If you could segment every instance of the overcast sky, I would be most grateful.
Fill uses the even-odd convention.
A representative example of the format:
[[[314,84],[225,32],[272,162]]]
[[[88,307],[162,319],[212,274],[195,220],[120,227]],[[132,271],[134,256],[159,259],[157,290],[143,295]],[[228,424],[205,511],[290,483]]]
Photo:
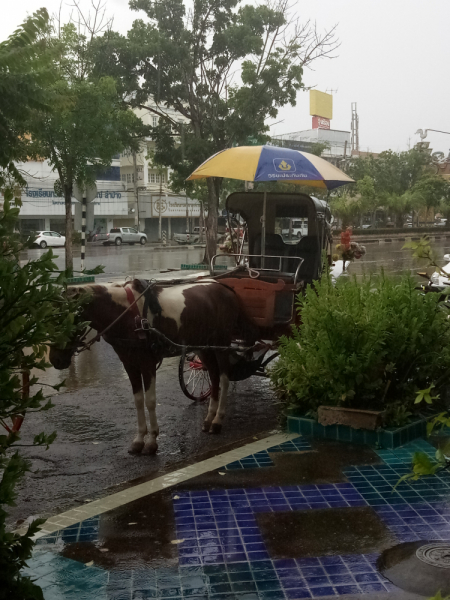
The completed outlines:
[[[397,151],[407,149],[418,141],[417,129],[436,129],[450,132],[450,113],[448,104],[450,88],[449,66],[450,44],[450,0],[309,0],[298,0],[296,10],[302,20],[315,20],[320,28],[327,29],[336,24],[341,45],[334,60],[322,60],[314,64],[314,71],[306,70],[304,77],[305,86],[314,86],[321,91],[334,90],[334,117],[331,124],[333,129],[350,130],[351,103],[356,101],[360,120],[360,150],[382,151],[389,148]],[[5,39],[27,15],[43,5],[52,13],[58,10],[61,0],[18,0],[8,4],[8,10],[3,11],[0,26],[0,40]],[[282,109],[277,120],[284,121],[271,127],[272,134],[281,134],[310,128],[309,93],[299,93],[296,106]],[[108,12],[114,16],[114,28],[125,34],[138,14],[129,10],[127,0],[107,0]],[[434,150],[441,150],[447,155],[450,148],[450,135],[429,133],[428,138]],[[68,15],[70,1],[62,2]],[[88,6],[88,0],[81,0],[81,5]]]

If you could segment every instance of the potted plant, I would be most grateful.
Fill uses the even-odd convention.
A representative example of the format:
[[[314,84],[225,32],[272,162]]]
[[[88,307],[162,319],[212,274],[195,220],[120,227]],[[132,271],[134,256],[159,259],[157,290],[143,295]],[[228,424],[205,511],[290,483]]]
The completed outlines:
[[[415,404],[419,391],[427,391],[438,403],[439,387],[444,384],[450,370],[450,320],[440,307],[438,295],[424,294],[417,290],[415,281],[409,274],[400,278],[388,277],[383,272],[378,275],[356,278],[339,279],[334,283],[326,276],[298,298],[297,307],[301,314],[302,326],[293,328],[292,336],[281,338],[279,359],[271,371],[271,382],[291,413],[318,420],[319,407],[328,406],[349,409],[376,411],[382,414],[384,428],[401,428],[412,423],[422,423],[411,435],[425,435],[423,403]],[[398,436],[396,445],[410,440],[406,434]],[[373,441],[373,437],[362,436],[361,441]],[[320,427],[312,433],[320,434]]]

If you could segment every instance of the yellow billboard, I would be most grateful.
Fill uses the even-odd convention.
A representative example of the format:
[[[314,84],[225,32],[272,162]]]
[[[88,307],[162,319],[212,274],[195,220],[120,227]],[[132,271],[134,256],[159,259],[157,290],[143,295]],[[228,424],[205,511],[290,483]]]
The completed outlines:
[[[324,93],[317,90],[310,90],[310,115],[315,116],[322,117],[328,119],[332,119],[333,98],[331,94]]]

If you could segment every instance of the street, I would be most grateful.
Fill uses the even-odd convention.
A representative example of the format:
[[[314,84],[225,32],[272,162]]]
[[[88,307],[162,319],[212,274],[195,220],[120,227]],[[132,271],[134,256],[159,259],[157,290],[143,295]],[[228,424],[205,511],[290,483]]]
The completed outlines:
[[[96,280],[118,280],[127,276],[141,278],[151,278],[162,269],[179,268],[182,263],[191,264],[202,261],[204,254],[204,248],[185,247],[173,249],[156,248],[149,244],[145,246],[138,245],[134,246],[124,245],[119,247],[87,244],[86,253],[86,269],[91,269],[99,265],[104,265],[104,273],[96,277]],[[47,251],[37,248],[21,252],[21,264],[37,258]],[[65,249],[57,247],[52,249],[56,257],[55,263],[59,269],[64,270],[64,259]],[[80,247],[74,247],[74,270],[80,270]]]
[[[142,246],[95,246],[88,243],[86,253],[86,268],[91,269],[98,265],[104,265],[104,272],[96,277],[96,281],[118,281],[123,280],[127,277],[149,278],[156,277],[161,270],[180,268],[181,264],[192,264],[202,262],[205,249],[192,246],[188,248],[184,247],[167,249],[150,245]],[[412,258],[412,252],[408,249],[403,249],[405,242],[401,241],[381,244],[375,243],[366,244],[367,254],[360,260],[356,260],[349,266],[349,272],[358,276],[364,273],[378,272],[383,268],[386,272],[399,273],[409,270],[414,273],[421,265],[417,260]],[[432,244],[439,259],[450,250],[450,240],[440,240]],[[21,252],[21,264],[40,256],[46,251],[37,248]],[[55,262],[59,269],[64,269],[64,248],[54,248],[53,251],[57,258]],[[80,249],[76,247],[74,251],[74,270],[80,269]],[[338,240],[334,240],[334,245],[338,244]]]
[[[157,373],[157,414],[160,426],[159,450],[155,457],[131,456],[126,452],[136,430],[136,415],[130,383],[120,361],[110,346],[102,341],[74,359],[69,369],[60,372],[52,368],[40,376],[41,383],[53,385],[65,380],[64,390],[53,396],[54,408],[47,412],[29,415],[22,426],[23,443],[30,443],[35,434],[57,430],[58,438],[48,451],[38,448],[23,448],[22,453],[32,460],[32,472],[26,475],[20,489],[17,507],[11,509],[11,524],[36,514],[48,516],[103,493],[105,489],[122,484],[139,477],[151,477],[183,461],[193,462],[206,452],[223,448],[230,444],[277,428],[276,399],[266,380],[256,377],[231,385],[229,406],[222,434],[218,436],[202,434],[201,427],[207,407],[204,403],[193,403],[183,395],[178,382],[178,359],[167,359]],[[105,273],[96,277],[96,281],[124,280],[126,276],[156,278],[162,268],[180,268],[181,262],[193,263],[202,259],[203,249],[164,250],[147,247],[96,247],[88,246],[88,267],[105,264]],[[371,244],[364,258],[351,265],[350,272],[359,275],[364,272],[415,270],[417,266],[409,250],[402,250],[403,241],[383,245]],[[22,261],[39,256],[44,251],[37,249],[23,253]],[[434,246],[439,257],[449,250],[444,242]],[[56,249],[58,266],[63,269],[63,251]]]

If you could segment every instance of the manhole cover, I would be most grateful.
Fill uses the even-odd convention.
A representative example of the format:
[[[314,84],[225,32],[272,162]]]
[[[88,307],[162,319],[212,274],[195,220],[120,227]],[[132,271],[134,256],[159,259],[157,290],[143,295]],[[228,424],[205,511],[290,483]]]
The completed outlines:
[[[436,594],[439,589],[443,598],[450,595],[450,541],[424,539],[419,541],[402,543],[383,552],[378,560],[377,565],[382,575],[399,588],[428,598]]]
[[[421,546],[416,551],[416,556],[423,562],[432,566],[450,569],[450,544],[444,542],[442,543],[432,543]]]

